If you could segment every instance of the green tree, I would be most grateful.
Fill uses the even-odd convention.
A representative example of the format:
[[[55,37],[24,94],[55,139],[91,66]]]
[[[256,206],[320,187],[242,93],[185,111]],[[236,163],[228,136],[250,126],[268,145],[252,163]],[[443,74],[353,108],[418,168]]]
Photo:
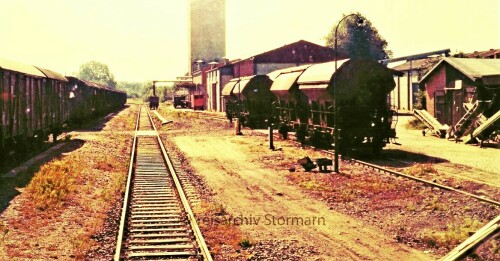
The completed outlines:
[[[337,57],[344,58],[363,59],[376,60],[387,59],[392,56],[392,51],[388,50],[387,47],[388,43],[383,37],[379,35],[378,31],[366,17],[357,12],[356,14],[346,18],[344,21],[335,23],[335,24],[325,38],[327,47],[335,48],[335,32],[337,23],[339,27],[337,33],[337,44],[338,48],[337,53]],[[361,18],[362,23],[359,23],[358,18]]]
[[[131,98],[138,98],[142,96],[143,90],[143,83],[137,82],[118,82],[116,88],[117,89],[126,92],[128,97]]]
[[[114,76],[110,71],[107,65],[96,61],[91,61],[81,65],[77,77],[81,79],[91,81],[102,84],[106,85],[112,88],[115,88],[117,84],[114,78]]]

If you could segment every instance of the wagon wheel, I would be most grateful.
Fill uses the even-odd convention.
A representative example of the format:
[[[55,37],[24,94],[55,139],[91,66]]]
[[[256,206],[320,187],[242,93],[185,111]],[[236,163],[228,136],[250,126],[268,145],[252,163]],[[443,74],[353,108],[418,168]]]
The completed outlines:
[[[372,143],[372,153],[375,155],[379,155],[382,150],[384,146],[384,141],[382,137],[374,137]]]
[[[281,125],[278,131],[282,136],[282,138],[286,140],[288,136],[289,128],[288,126],[283,124],[284,125]]]

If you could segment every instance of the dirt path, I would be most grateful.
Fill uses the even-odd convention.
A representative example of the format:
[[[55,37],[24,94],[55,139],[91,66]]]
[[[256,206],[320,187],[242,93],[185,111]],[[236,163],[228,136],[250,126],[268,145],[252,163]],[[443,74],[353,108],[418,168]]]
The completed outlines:
[[[190,135],[174,137],[174,141],[182,152],[183,151],[198,174],[204,177],[209,186],[215,193],[219,201],[225,203],[227,211],[232,214],[235,219],[230,221],[241,225],[242,230],[248,235],[251,241],[257,241],[275,239],[297,240],[301,243],[315,247],[319,254],[314,257],[326,260],[338,259],[347,260],[429,260],[435,257],[397,243],[392,238],[388,238],[382,231],[330,209],[325,203],[314,200],[304,194],[299,188],[288,183],[284,175],[287,171],[278,172],[269,167],[264,168],[259,162],[248,153],[248,148],[237,143],[250,137],[240,136],[223,136],[215,137]]]

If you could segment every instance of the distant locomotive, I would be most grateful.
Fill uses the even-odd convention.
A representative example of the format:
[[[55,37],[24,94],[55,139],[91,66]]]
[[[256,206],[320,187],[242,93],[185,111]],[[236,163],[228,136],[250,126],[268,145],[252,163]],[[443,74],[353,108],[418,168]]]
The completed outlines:
[[[324,147],[331,147],[334,141],[334,83],[338,91],[338,106],[339,152],[346,153],[350,148],[370,146],[374,153],[378,153],[391,138],[395,137],[395,128],[393,120],[395,113],[390,110],[388,99],[389,92],[396,86],[392,75],[400,73],[390,69],[374,61],[350,60],[337,61],[339,70],[335,71],[334,62],[302,66],[285,69],[271,74],[278,75],[272,80],[268,78],[271,83],[262,84],[258,92],[265,93],[269,92],[274,95],[246,95],[238,98],[237,84],[242,82],[244,78],[231,80],[223,89],[223,94],[227,101],[226,110],[228,117],[240,117],[243,123],[251,127],[256,118],[261,123],[265,118],[276,124],[281,134],[286,138],[289,132],[295,132],[297,139],[303,143],[308,142],[314,145]],[[266,77],[257,75],[250,78]]]
[[[103,85],[81,80],[74,77],[66,77],[53,71],[0,58],[0,107],[1,111],[0,128],[0,158],[10,152],[16,150],[27,149],[31,146],[37,146],[47,139],[49,134],[56,136],[61,133],[63,126],[69,122],[80,122],[91,117],[104,114],[123,107],[127,99],[126,93],[109,88]]]

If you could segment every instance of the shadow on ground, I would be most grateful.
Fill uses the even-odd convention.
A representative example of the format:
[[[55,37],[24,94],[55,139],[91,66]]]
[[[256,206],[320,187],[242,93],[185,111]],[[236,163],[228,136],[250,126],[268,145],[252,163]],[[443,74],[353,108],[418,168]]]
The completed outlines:
[[[442,158],[429,156],[427,155],[396,149],[384,149],[379,155],[375,156],[360,152],[355,151],[354,150],[350,156],[354,158],[372,163],[379,165],[388,167],[403,168],[410,167],[416,164],[429,164],[450,162],[447,160]]]
[[[59,159],[63,157],[65,153],[69,153],[78,149],[84,145],[85,141],[76,139],[76,140],[67,141],[64,146],[57,150],[51,153],[44,160],[37,162],[26,170],[21,172],[14,177],[4,178],[3,176],[5,172],[0,173],[0,213],[3,213],[5,209],[9,206],[12,199],[21,193],[22,190],[29,184],[35,173],[37,173],[42,165],[45,163],[55,159]]]
[[[73,125],[70,130],[82,131],[87,132],[97,132],[103,130],[106,126],[109,120],[111,120],[111,119],[122,111],[131,106],[127,104],[122,108],[114,112],[110,113],[102,118],[93,119],[87,120],[83,122],[73,124]]]

